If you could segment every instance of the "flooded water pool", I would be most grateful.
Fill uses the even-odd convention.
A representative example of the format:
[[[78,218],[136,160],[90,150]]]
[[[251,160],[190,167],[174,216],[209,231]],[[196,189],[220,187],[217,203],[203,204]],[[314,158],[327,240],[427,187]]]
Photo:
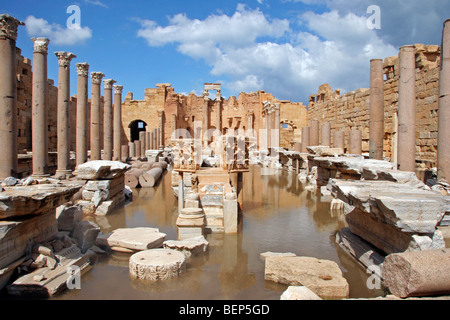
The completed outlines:
[[[369,274],[334,243],[334,233],[346,225],[342,217],[332,217],[329,211],[329,203],[320,201],[316,196],[303,189],[295,174],[279,171],[273,175],[260,175],[260,166],[252,166],[250,172],[244,174],[243,211],[239,227],[239,233],[230,235],[218,234],[209,234],[205,236],[211,245],[208,255],[194,258],[188,263],[186,271],[179,278],[153,283],[130,279],[128,272],[128,261],[129,255],[116,253],[100,257],[93,268],[81,278],[81,290],[67,290],[53,299],[236,299],[244,300],[249,299],[261,300],[268,299],[278,300],[287,286],[264,280],[264,263],[260,258],[260,253],[268,251],[279,252],[292,252],[300,256],[307,256],[331,260],[337,262],[349,284],[351,297],[374,297],[383,293],[378,290],[369,290],[366,285]],[[174,196],[170,184],[170,172],[167,172],[156,188],[139,189],[133,190],[134,200],[106,217],[98,217],[96,222],[104,232],[109,232],[117,228],[128,227],[157,227],[167,235],[167,239],[176,239],[177,200]]]

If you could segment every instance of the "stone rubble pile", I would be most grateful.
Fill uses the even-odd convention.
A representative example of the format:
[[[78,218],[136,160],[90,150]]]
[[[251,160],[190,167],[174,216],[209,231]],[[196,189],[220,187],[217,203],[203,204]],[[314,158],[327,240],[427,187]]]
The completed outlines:
[[[156,185],[162,176],[166,169],[167,171],[168,163],[162,160],[157,162],[146,162],[134,161],[131,165],[131,169],[125,173],[125,184],[130,188],[134,188],[143,187],[143,188],[156,186]]]
[[[125,187],[125,173],[130,169],[130,165],[115,161],[98,160],[85,163],[78,166],[78,178],[87,182],[82,190],[82,194],[81,199],[76,202],[81,206],[85,214],[106,215],[113,209],[126,200],[132,197],[132,192]]]

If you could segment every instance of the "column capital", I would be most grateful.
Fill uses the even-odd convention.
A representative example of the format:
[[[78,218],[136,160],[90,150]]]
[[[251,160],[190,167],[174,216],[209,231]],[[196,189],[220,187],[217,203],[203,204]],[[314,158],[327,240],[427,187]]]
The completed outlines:
[[[122,94],[123,89],[123,85],[115,85],[113,86],[114,88],[114,93],[117,94]]]
[[[113,84],[117,82],[116,81],[112,79],[103,79],[104,89],[111,89],[113,88]]]
[[[34,37],[30,39],[32,40],[34,44],[34,52],[45,53],[49,52],[48,51],[48,45],[50,40],[48,38],[42,37],[38,37],[36,38]]]
[[[60,67],[69,67],[70,65],[70,61],[74,58],[76,58],[76,55],[70,52],[62,51],[56,51],[58,52],[54,52],[54,53],[58,59],[58,63]]]
[[[101,81],[104,76],[105,75],[101,72],[91,72],[92,83],[95,84],[101,84]]]
[[[163,117],[164,112],[165,111],[161,110],[156,111],[158,112],[158,117],[161,118]]]
[[[25,25],[25,23],[7,14],[0,14],[0,38],[4,38],[2,37],[8,38],[12,40],[16,40],[17,38],[17,34],[18,26],[21,25]]]
[[[76,66],[77,70],[77,74],[78,76],[82,76],[87,77],[88,75],[89,68],[89,64],[85,62],[81,63],[77,63]]]

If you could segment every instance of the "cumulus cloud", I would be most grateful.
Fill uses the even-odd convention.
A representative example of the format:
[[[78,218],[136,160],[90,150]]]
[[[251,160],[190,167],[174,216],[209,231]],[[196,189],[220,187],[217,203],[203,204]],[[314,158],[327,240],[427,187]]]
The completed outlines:
[[[26,18],[25,22],[27,33],[31,36],[35,36],[48,37],[53,44],[60,45],[76,45],[84,43],[88,39],[92,38],[92,31],[88,26],[76,28],[64,28],[60,25],[55,23],[51,24],[46,20],[41,18],[37,18],[31,15]]]
[[[142,20],[138,36],[144,38],[150,46],[162,46],[174,43],[178,51],[192,58],[204,60],[210,67],[210,75],[227,79],[223,86],[233,91],[236,95],[241,91],[265,90],[272,93],[279,99],[288,99],[307,103],[309,95],[317,92],[318,85],[329,82],[333,88],[338,88],[345,92],[367,86],[369,81],[370,59],[387,57],[398,53],[397,49],[385,41],[373,30],[367,28],[365,10],[363,16],[351,12],[343,13],[336,9],[322,13],[307,12],[300,15],[296,21],[290,21],[283,19],[272,19],[264,14],[258,9],[253,10],[240,4],[232,16],[213,14],[203,20],[191,19],[184,14],[178,14],[169,18],[168,25],[164,27],[151,20]]]

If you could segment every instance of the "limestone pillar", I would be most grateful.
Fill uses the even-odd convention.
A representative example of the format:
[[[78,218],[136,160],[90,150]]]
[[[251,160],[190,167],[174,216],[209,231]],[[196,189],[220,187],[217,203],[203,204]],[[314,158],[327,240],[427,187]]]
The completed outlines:
[[[100,106],[101,96],[100,89],[101,81],[104,76],[104,74],[100,72],[91,72],[92,85],[91,96],[91,121],[90,140],[91,156],[91,160],[101,160],[101,111]]]
[[[120,153],[121,158],[120,161],[125,162],[126,162],[129,156],[129,146],[127,145],[122,145],[121,148],[121,155]],[[113,154],[116,155],[116,153]]]
[[[415,50],[414,46],[404,46],[400,48],[399,57],[399,91],[398,114],[398,169],[404,171],[410,171],[415,172],[415,167],[416,123],[416,106],[415,57]]]
[[[219,132],[222,132],[221,109],[222,100],[221,99],[221,94],[219,90],[217,91],[216,104],[216,110],[217,114],[216,115],[216,130],[219,130]]]
[[[273,140],[272,145],[273,143],[273,147],[279,147],[280,145],[280,104],[278,103],[276,103],[274,107],[274,125]]]
[[[124,150],[128,150],[128,148],[121,148],[122,130],[122,101],[121,103],[123,86],[121,85],[114,85],[114,106],[113,115],[114,113],[113,119],[114,123],[113,128],[113,160],[120,161],[122,158],[121,154]]]
[[[153,129],[150,133],[150,142],[151,150],[154,150],[155,149],[154,138],[155,140],[154,136],[154,132]]]
[[[151,134],[150,132],[146,132],[146,150],[151,150]]]
[[[331,126],[330,122],[326,122],[322,124],[321,129],[321,145],[326,146],[331,146]]]
[[[351,154],[356,154],[361,155],[362,151],[362,134],[361,130],[350,130],[349,135],[349,148],[348,153]]]
[[[268,125],[268,149],[273,147],[274,143],[273,128],[274,130],[274,114],[273,109],[268,109],[267,113]]]
[[[134,142],[130,142],[128,143],[129,153],[129,157],[131,158],[135,158],[135,146]]]
[[[319,122],[317,119],[313,119],[310,123],[310,145],[313,146],[318,146],[319,144]]]
[[[76,164],[77,166],[86,162],[87,160],[88,131],[88,79],[89,63],[77,63],[76,65],[78,78],[77,97],[76,125]]]
[[[0,180],[10,176],[17,176],[17,169],[18,165],[17,154],[17,111],[16,54],[16,48],[17,30],[19,25],[24,25],[24,23],[6,14],[0,14],[0,74],[2,78],[0,82],[0,144],[2,147],[0,159]]]
[[[164,115],[164,111],[160,110],[158,112],[158,134],[159,132],[158,148],[162,150],[163,148],[164,150],[164,120],[163,122]]]
[[[370,62],[370,94],[369,117],[369,155],[371,159],[376,159],[383,160],[383,149],[384,127],[384,91],[383,68],[383,59],[372,59]]]
[[[58,59],[59,68],[58,79],[58,92],[57,115],[57,150],[58,154],[57,159],[57,165],[56,176],[63,177],[71,174],[70,153],[70,117],[69,113],[70,103],[70,61],[77,56],[70,52],[60,51],[54,53]]]
[[[112,160],[113,150],[113,98],[112,93],[113,85],[116,81],[112,79],[103,79],[104,89],[104,99],[103,122],[103,160]]]
[[[206,147],[208,145],[208,141],[207,132],[209,124],[209,98],[208,93],[207,91],[204,95],[203,115],[202,122],[202,132],[203,136],[202,138],[203,142],[203,146]]]
[[[308,152],[306,148],[309,146],[310,146],[310,127],[303,127],[302,130],[302,148],[301,146],[302,153],[306,153]]]
[[[138,159],[142,158],[141,157],[141,144],[140,140],[136,140],[134,141],[135,149],[135,157]]]
[[[140,149],[141,157],[145,157],[145,153],[146,139],[146,131],[140,131],[139,134],[140,145]]]
[[[33,154],[32,159],[32,175],[37,178],[49,176],[48,171],[47,155],[48,153],[48,131],[47,127],[48,101],[47,59],[49,38],[30,38],[34,42],[33,63],[32,88],[32,150]]]
[[[345,152],[345,132],[343,131],[335,131],[333,137],[333,147],[336,148],[342,148]]]
[[[439,180],[443,179],[450,183],[450,112],[450,20],[446,20],[444,23],[443,29],[441,49],[441,65],[439,86],[438,135],[437,169],[438,179]]]

